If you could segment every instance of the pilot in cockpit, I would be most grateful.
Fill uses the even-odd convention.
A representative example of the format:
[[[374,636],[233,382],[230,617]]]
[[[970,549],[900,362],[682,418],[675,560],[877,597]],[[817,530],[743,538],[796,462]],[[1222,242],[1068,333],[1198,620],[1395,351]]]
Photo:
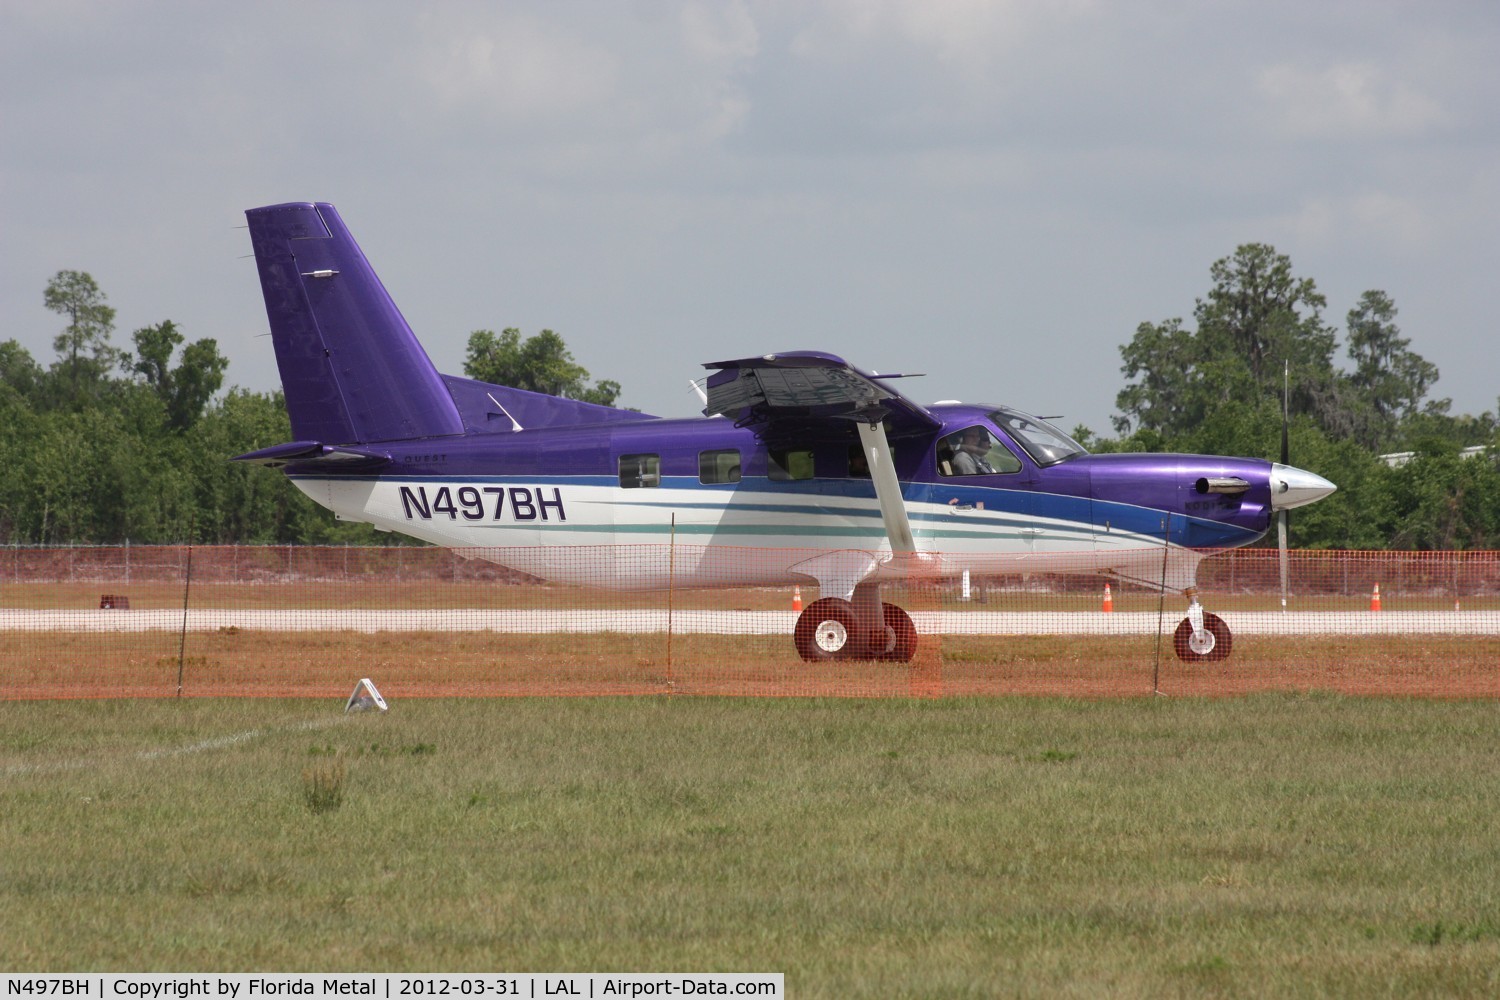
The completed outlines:
[[[953,473],[960,476],[986,474],[993,474],[996,470],[989,464],[987,457],[991,444],[987,431],[982,426],[971,426],[960,433],[952,461]]]

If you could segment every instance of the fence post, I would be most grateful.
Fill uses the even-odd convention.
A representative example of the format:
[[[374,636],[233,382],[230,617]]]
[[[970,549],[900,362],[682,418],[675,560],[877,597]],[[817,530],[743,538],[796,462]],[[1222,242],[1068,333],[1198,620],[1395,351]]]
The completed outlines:
[[[1460,610],[1461,604],[1461,570],[1462,550],[1452,552],[1454,604],[1455,611]]]
[[[179,667],[177,679],[176,695],[179,699],[183,693],[183,684],[185,657],[185,645],[189,608],[189,599],[191,582],[192,546],[188,545],[186,553],[186,567],[185,571],[182,622],[180,635],[179,654]]]
[[[1164,623],[1165,582],[1170,544],[1170,514],[1161,522],[1163,533],[1163,557],[1161,575],[1159,582],[1158,616],[1155,655],[1153,669],[1153,695],[1160,695],[1159,681],[1162,638]]]
[[[672,645],[674,626],[673,622],[675,590],[675,511],[670,517],[669,549],[669,573],[667,635],[666,652],[666,681],[668,693],[672,693],[675,689],[673,674]]]

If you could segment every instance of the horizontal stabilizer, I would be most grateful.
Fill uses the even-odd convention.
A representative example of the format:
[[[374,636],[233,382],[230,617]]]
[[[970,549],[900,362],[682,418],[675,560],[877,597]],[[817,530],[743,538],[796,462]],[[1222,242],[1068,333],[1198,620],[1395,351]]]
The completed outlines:
[[[648,414],[487,383],[445,374],[443,379],[458,409],[466,430],[475,433],[633,421],[655,419]]]
[[[290,465],[308,465],[330,470],[341,469],[350,471],[372,469],[389,463],[393,460],[388,453],[345,446],[331,446],[316,442],[298,441],[274,446],[234,457],[232,461],[275,467]]]

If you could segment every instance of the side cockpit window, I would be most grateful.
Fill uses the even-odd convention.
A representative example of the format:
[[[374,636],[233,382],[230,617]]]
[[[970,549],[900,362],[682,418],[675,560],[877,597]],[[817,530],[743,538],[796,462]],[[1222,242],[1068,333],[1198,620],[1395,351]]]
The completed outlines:
[[[1044,467],[1056,464],[1087,453],[1080,444],[1045,420],[1013,410],[1001,409],[989,414],[989,418],[1014,439],[1032,458],[1038,466]]]
[[[938,470],[943,476],[966,476],[1015,473],[1020,471],[1021,463],[1013,453],[996,439],[984,425],[973,425],[954,434],[947,435],[938,442],[936,458]]]

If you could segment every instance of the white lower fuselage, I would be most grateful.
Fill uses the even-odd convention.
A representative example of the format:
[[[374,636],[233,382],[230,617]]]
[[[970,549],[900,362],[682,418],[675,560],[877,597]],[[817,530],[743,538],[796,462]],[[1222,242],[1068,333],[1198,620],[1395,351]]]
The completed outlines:
[[[827,593],[844,593],[862,581],[1024,573],[1109,574],[1179,590],[1190,587],[1202,553],[1146,535],[1024,512],[1034,498],[1011,490],[987,490],[988,502],[969,489],[960,501],[946,483],[902,484],[917,552],[893,557],[875,495],[855,496],[846,483],[826,491],[817,481],[789,489],[787,484],[748,480],[734,485],[703,486],[685,478],[665,477],[658,488],[622,488],[603,477],[297,477],[293,480],[308,496],[345,520],[366,522],[558,583],[628,590],[784,585],[812,579]]]

